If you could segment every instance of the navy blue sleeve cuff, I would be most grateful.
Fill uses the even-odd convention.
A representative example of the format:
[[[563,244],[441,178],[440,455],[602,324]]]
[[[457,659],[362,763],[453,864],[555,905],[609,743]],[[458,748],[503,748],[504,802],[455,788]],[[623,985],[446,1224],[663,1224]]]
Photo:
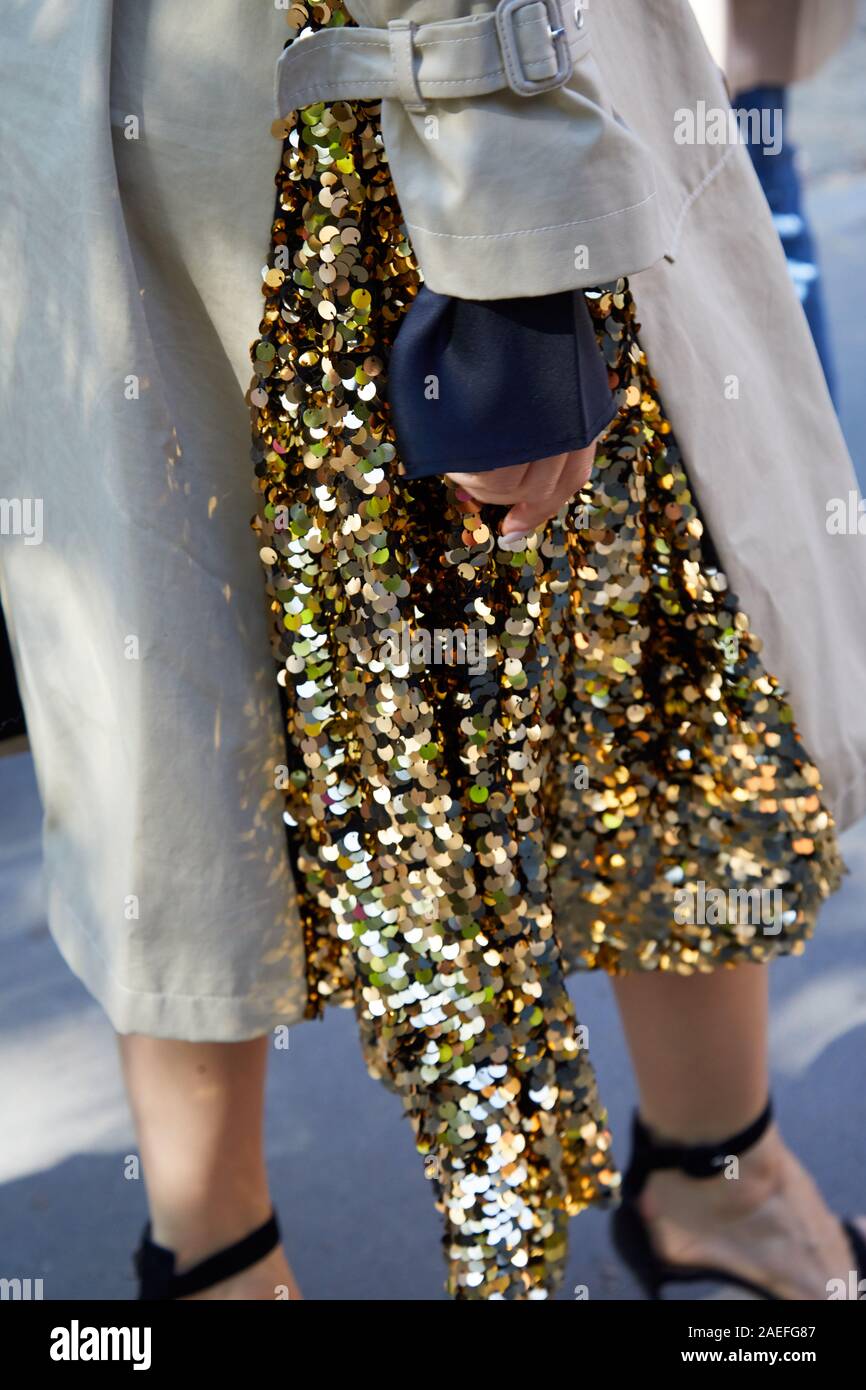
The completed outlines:
[[[607,369],[582,291],[577,290],[530,298],[478,301],[460,300],[436,294],[423,285],[402,319],[390,356],[388,394],[399,456],[409,478],[456,472],[481,472],[527,463],[587,446],[612,421],[617,409],[608,384]]]

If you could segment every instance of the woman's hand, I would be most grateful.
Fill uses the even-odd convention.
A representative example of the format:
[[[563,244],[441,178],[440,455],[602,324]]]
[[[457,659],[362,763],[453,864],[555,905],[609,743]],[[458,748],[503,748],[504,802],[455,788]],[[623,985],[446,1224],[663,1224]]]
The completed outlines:
[[[500,526],[500,532],[504,539],[531,533],[555,515],[586,483],[591,473],[597,440],[583,449],[517,466],[502,468],[480,473],[449,473],[445,475],[457,484],[463,499],[471,503],[510,506]]]

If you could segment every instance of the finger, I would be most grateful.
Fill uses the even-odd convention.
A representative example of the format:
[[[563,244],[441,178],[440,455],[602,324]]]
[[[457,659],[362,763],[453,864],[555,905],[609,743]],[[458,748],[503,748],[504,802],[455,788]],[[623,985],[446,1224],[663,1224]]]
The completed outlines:
[[[468,479],[469,475],[457,475],[445,474],[444,476],[450,486],[450,490],[461,511],[461,515],[478,515],[480,511],[481,501],[477,498],[463,480]]]
[[[595,442],[588,447],[568,454],[554,481],[548,484],[546,492],[539,489],[529,499],[521,501],[511,509],[504,519],[501,529],[504,538],[508,538],[525,534],[536,529],[558,513],[561,507],[579,492],[586,483],[590,475],[595,454]]]
[[[534,463],[524,489],[525,494],[507,513],[500,526],[500,534],[506,539],[526,534],[548,519],[562,505],[557,500],[561,487],[561,481],[571,455],[566,454]]]
[[[456,485],[463,488],[478,501],[490,504],[505,505],[520,499],[524,492],[526,479],[531,464],[524,464],[494,469],[480,474],[458,473],[450,473],[446,476],[454,481]]]

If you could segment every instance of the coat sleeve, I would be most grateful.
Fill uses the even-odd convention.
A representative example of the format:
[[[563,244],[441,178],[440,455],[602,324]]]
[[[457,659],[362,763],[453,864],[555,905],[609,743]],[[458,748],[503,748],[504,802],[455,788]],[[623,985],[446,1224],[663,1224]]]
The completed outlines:
[[[529,0],[519,4],[510,25],[518,55],[487,46],[481,75],[472,69],[477,46],[455,35],[454,23],[500,12],[503,3],[477,5],[468,0],[349,0],[352,17],[366,35],[366,55],[392,48],[391,65],[397,81],[402,66],[401,95],[382,96],[382,132],[391,172],[413,247],[428,287],[439,294],[480,300],[542,295],[598,285],[653,265],[664,253],[651,157],[639,136],[622,122],[607,98],[592,48],[592,6],[575,0]],[[521,75],[546,71],[545,34],[568,12],[570,72],[563,85],[520,95]],[[477,77],[495,85],[497,60],[504,75],[497,89],[455,99],[440,95]],[[304,63],[299,59],[280,97],[283,107],[302,104]],[[394,20],[418,26],[400,48],[394,45]],[[413,83],[426,85],[420,100],[406,100]],[[333,46],[332,74],[339,72],[340,48]],[[376,98],[375,82],[361,89]]]

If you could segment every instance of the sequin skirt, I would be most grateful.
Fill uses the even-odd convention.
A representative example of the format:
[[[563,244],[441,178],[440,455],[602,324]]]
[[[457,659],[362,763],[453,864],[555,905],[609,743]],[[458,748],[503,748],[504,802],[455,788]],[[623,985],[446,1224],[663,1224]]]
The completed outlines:
[[[503,544],[495,506],[468,516],[448,480],[402,477],[385,399],[389,345],[420,280],[383,153],[376,103],[309,107],[276,127],[284,143],[260,340],[253,346],[253,456],[262,502],[257,520],[287,727],[287,762],[280,770],[306,945],[310,1017],[329,1003],[355,1007],[368,1069],[401,1096],[444,1219],[449,1293],[458,1298],[549,1298],[562,1275],[567,1217],[590,1205],[615,1203],[620,1179],[590,1057],[565,984],[571,970],[696,972],[803,952],[820,904],[845,872],[817,773],[802,746],[783,690],[761,663],[760,644],[725,580],[639,339],[638,311],[625,281],[585,292],[620,410],[601,443],[588,487],[531,539]]]

